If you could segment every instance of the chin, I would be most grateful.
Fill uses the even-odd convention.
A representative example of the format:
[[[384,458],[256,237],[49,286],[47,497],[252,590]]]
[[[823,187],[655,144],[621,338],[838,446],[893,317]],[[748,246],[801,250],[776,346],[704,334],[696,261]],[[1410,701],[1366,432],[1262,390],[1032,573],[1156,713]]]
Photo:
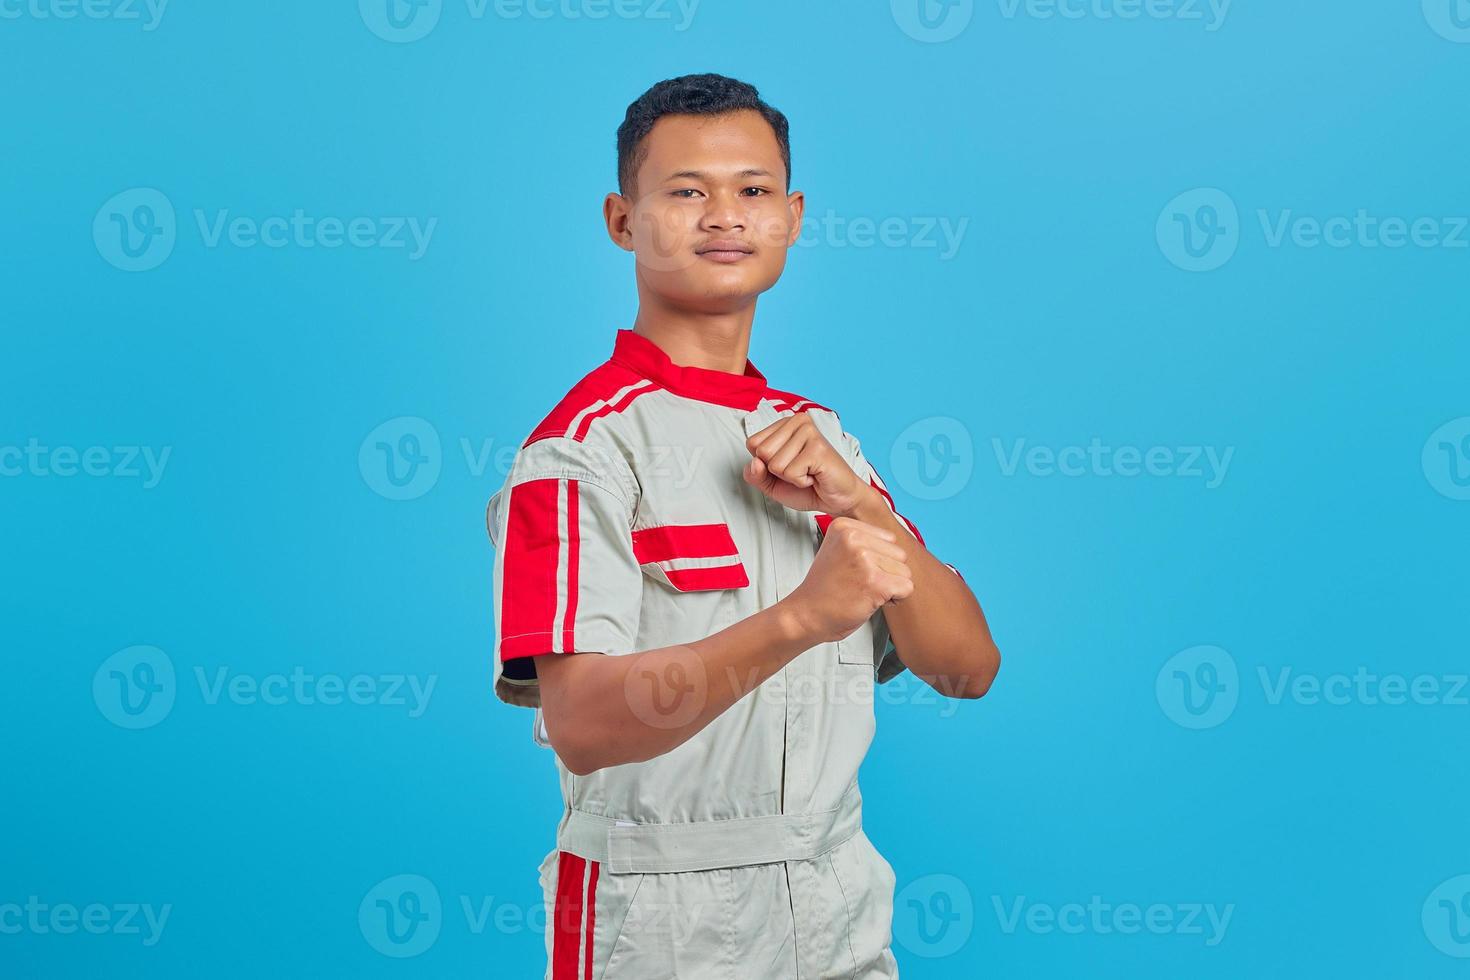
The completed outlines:
[[[707,299],[724,299],[731,300],[751,298],[764,292],[774,285],[775,278],[762,274],[763,270],[732,269],[725,270],[711,270],[711,274],[700,277],[700,282],[690,284],[694,287],[691,291]]]

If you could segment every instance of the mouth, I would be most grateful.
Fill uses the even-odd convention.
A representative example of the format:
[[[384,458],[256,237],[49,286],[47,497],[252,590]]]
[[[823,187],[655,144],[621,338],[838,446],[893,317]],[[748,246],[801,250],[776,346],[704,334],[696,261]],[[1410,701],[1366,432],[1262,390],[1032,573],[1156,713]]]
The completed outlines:
[[[695,249],[696,254],[701,258],[724,264],[738,262],[752,255],[754,250],[750,246],[738,241],[715,241]]]

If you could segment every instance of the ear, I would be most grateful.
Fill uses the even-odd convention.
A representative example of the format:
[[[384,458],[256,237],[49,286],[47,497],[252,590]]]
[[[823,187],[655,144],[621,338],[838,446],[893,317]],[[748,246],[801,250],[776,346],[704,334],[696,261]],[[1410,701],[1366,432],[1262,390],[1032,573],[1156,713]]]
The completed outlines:
[[[804,212],[804,192],[796,191],[788,194],[788,205],[791,215],[791,230],[787,244],[788,248],[794,246],[799,238],[802,228],[802,223]]]
[[[626,251],[634,251],[633,238],[630,227],[631,201],[619,193],[608,193],[604,201],[604,216],[609,236],[614,244]]]

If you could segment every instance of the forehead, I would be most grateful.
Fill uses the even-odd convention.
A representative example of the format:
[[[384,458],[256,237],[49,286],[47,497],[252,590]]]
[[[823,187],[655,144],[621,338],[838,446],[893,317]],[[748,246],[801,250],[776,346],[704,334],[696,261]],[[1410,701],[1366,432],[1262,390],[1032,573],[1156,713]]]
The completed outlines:
[[[767,170],[778,178],[785,177],[785,168],[775,131],[758,112],[750,109],[716,116],[680,115],[665,116],[657,121],[645,139],[643,147],[645,157],[638,171],[639,180],[659,181],[676,172],[694,170],[705,172],[717,177],[755,168]]]

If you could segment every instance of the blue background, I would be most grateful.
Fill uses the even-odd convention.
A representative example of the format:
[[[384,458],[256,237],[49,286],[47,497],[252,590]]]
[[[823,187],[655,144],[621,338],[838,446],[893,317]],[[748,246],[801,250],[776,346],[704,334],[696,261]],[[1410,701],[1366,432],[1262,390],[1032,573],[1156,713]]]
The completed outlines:
[[[980,2],[956,37],[932,42],[888,4],[701,2],[684,30],[676,6],[633,17],[500,16],[446,0],[433,31],[409,44],[382,39],[354,3],[171,4],[153,31],[137,20],[41,17],[35,0],[0,21],[3,383],[0,446],[172,447],[162,479],[58,474],[30,463],[0,478],[5,617],[0,902],[172,906],[163,937],[0,930],[0,977],[540,977],[543,939],[526,926],[474,929],[460,901],[525,919],[560,808],[551,756],[530,741],[531,715],[491,696],[491,554],[482,514],[504,471],[464,456],[515,446],[568,386],[603,359],[636,310],[630,258],[606,241],[599,201],[614,184],[613,134],[627,104],[658,78],[715,70],[753,81],[792,120],[794,176],[813,217],[968,221],[958,252],[813,231],[759,309],[751,357],[775,384],[837,408],[938,555],[960,567],[984,604],[1006,661],[992,694],[977,703],[880,698],[878,737],[862,772],[868,832],[899,875],[894,947],[905,977],[1464,976],[1468,953],[1430,892],[1469,870],[1464,705],[1272,702],[1257,673],[1451,675],[1465,672],[1467,503],[1454,480],[1470,456],[1426,443],[1441,425],[1470,426],[1465,248],[1272,245],[1257,215],[1464,217],[1470,46],[1438,33],[1418,4],[1237,4],[1213,31],[1206,20],[1044,17]],[[428,249],[207,246],[193,214],[437,219]],[[1111,446],[1234,448],[1225,479],[1006,469],[994,446],[1086,446],[1094,437]],[[428,707],[208,699],[195,674],[261,677],[305,673],[436,678]],[[1226,936],[1006,928],[995,907],[1089,903],[1234,906]],[[379,954],[357,911],[373,887],[400,873],[426,877],[443,901],[435,940],[411,960]],[[127,273],[94,221],[114,194],[156,188],[176,210],[176,245],[156,269]],[[391,500],[358,452],[376,426],[408,415],[439,435],[438,478],[411,499]],[[155,725],[130,731],[94,676],[116,652],[141,644],[159,649],[177,674],[172,708]],[[1221,648],[1238,670],[1233,713],[1204,729],[1177,723],[1170,657],[1203,644]],[[909,425],[947,417],[969,442],[970,477],[935,500],[900,469]],[[1215,187],[1239,209],[1209,272],[1187,272],[1159,223],[1210,227],[1210,215],[1171,200]],[[937,886],[962,914],[936,958],[907,899]]]

